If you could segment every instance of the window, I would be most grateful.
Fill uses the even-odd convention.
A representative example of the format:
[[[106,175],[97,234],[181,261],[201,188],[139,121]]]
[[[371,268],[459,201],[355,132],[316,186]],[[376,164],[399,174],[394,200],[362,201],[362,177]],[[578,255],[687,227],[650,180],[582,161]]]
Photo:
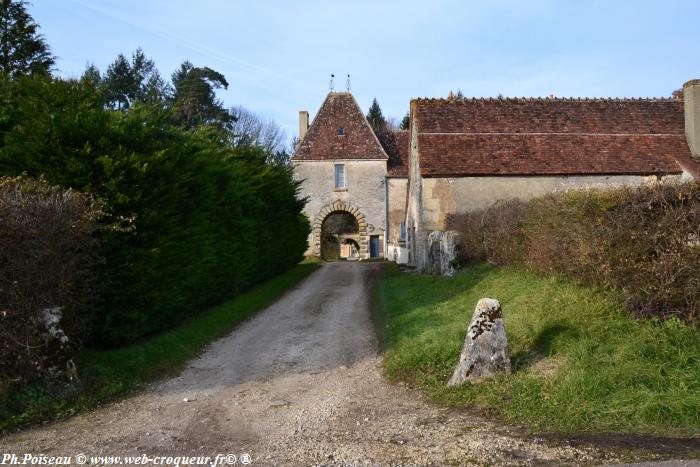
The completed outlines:
[[[338,130],[338,135],[342,135],[341,136],[345,135],[345,131],[344,127],[339,127]]]
[[[400,239],[401,241],[405,241],[406,239],[406,226],[405,222],[401,222],[400,225]]]
[[[345,168],[345,164],[335,164],[335,188],[346,188]]]

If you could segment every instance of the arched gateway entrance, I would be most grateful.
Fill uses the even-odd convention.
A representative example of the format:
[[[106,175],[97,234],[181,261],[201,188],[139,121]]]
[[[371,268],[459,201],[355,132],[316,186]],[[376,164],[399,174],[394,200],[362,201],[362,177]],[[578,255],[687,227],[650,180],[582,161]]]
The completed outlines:
[[[369,237],[367,233],[367,223],[364,215],[358,210],[345,202],[337,201],[322,208],[314,221],[312,228],[314,254],[328,260],[336,260],[340,258],[355,259],[363,259],[369,257]]]

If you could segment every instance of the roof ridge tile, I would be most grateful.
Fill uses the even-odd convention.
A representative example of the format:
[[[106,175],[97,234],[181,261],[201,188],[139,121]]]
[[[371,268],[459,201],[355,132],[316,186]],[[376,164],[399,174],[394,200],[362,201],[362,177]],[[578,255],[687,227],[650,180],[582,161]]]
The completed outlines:
[[[559,101],[570,102],[676,102],[680,100],[672,97],[655,96],[647,97],[637,96],[625,97],[567,96],[563,97],[537,96],[508,97],[504,96],[488,96],[482,97],[473,96],[460,98],[426,97],[411,98],[411,102],[416,102],[421,103],[425,102],[436,103],[452,103],[457,104],[462,103],[503,101],[508,102],[531,102],[548,101],[555,102]]]

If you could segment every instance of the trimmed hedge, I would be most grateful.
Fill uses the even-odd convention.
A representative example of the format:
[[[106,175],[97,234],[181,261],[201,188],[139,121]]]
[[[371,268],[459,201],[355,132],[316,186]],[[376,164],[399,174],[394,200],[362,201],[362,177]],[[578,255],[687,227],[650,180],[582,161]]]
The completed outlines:
[[[641,317],[667,317],[674,314],[696,322],[700,312],[700,182],[681,184],[661,183],[637,188],[623,187],[606,190],[578,190],[549,195],[526,202],[515,200],[499,203],[487,209],[452,217],[449,222],[450,228],[462,232],[464,239],[464,254],[467,262],[487,261],[501,265],[505,264],[521,266],[533,271],[546,274],[558,273],[585,283],[622,291],[629,309]]]
[[[256,148],[234,149],[223,132],[207,126],[188,131],[173,124],[171,111],[161,106],[135,106],[125,113],[105,109],[102,97],[90,83],[32,78],[0,81],[0,97],[5,105],[0,109],[0,174],[43,176],[48,182],[94,195],[103,203],[108,227],[100,236],[100,263],[95,283],[98,298],[90,341],[93,347],[109,347],[125,344],[179,324],[205,308],[235,296],[244,289],[284,271],[302,259],[309,227],[302,213],[304,201],[297,198],[298,187],[288,166],[266,164],[266,152]]]

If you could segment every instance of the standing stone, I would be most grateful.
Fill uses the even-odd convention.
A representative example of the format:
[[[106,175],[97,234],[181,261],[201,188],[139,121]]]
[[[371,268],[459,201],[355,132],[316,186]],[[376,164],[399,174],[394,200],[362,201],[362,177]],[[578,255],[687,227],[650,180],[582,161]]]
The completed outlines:
[[[478,302],[468,329],[458,365],[449,381],[448,386],[458,385],[466,381],[479,382],[496,374],[510,372],[510,361],[508,353],[506,334],[499,301],[494,299],[482,298]]]
[[[428,243],[426,268],[425,272],[429,274],[437,274],[449,277],[453,276],[457,271],[455,267],[457,260],[460,236],[458,232],[454,231],[441,231],[437,230],[429,233],[427,241]]]

